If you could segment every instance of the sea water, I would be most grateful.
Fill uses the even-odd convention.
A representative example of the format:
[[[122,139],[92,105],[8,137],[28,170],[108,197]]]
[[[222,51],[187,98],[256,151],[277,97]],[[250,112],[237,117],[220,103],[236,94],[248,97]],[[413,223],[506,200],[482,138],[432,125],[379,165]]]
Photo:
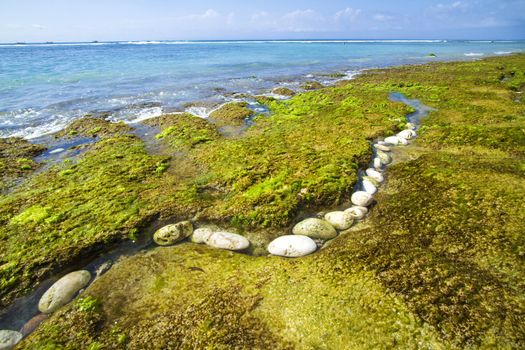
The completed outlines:
[[[328,84],[341,77],[330,76],[330,73],[342,73],[346,79],[365,69],[407,64],[419,64],[434,61],[471,60],[489,56],[525,52],[525,41],[458,41],[436,40],[306,40],[302,41],[162,41],[24,44],[0,44],[0,137],[18,136],[31,139],[60,130],[74,119],[87,115],[103,116],[111,120],[119,120],[132,123],[164,113],[187,110],[205,118],[213,105],[235,99],[236,93],[267,94],[275,87],[284,86],[296,89],[301,81],[314,80]],[[188,107],[188,102],[206,102],[200,105]]]

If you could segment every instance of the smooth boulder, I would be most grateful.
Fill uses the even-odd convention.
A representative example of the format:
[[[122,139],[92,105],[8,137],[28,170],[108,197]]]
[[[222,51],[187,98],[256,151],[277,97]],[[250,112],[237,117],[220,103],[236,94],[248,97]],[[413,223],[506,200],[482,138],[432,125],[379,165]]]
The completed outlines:
[[[379,157],[375,157],[373,161],[373,164],[374,168],[379,169],[381,169],[383,164],[382,163]]]
[[[376,193],[377,191],[377,183],[373,180],[369,178],[364,178],[362,182],[362,186],[364,191],[372,195]]]
[[[38,305],[38,309],[43,313],[51,313],[70,302],[78,291],[85,287],[89,282],[91,278],[90,272],[85,270],[81,270],[72,272],[62,277],[47,290],[41,298]]]
[[[214,232],[208,239],[206,242],[209,246],[216,248],[236,251],[239,250],[243,250],[249,247],[250,243],[246,238],[240,235],[232,233],[226,232]]]
[[[395,136],[390,136],[385,138],[384,142],[391,145],[399,145],[400,141],[399,142],[399,137]]]
[[[218,228],[214,226],[204,226],[196,229],[193,233],[190,238],[191,241],[195,243],[206,243],[213,233],[218,231]]]
[[[370,168],[366,170],[367,177],[368,176],[372,178],[379,183],[382,183],[384,180],[384,176],[379,172],[374,169]]]
[[[20,332],[24,337],[27,336],[33,332],[43,321],[49,317],[49,316],[50,315],[41,313],[35,316],[31,319],[21,328]]]
[[[174,224],[166,225],[155,232],[153,236],[154,241],[159,245],[164,246],[171,245],[176,243],[190,236],[193,232],[193,227],[190,221],[184,221]]]
[[[309,237],[302,235],[285,235],[277,238],[270,243],[268,247],[268,251],[273,255],[281,256],[286,257],[299,257],[307,255],[312,253],[317,250],[317,246],[315,242]]]
[[[351,215],[342,211],[333,211],[335,212],[330,212],[325,215],[324,219],[336,229],[339,230],[345,230],[349,228],[350,228],[353,223],[354,219]]]
[[[366,207],[358,206],[354,206],[352,207],[347,209],[343,212],[350,214],[355,220],[359,220],[363,219],[368,212],[368,210]]]
[[[320,219],[314,218],[308,218],[298,223],[294,226],[292,231],[294,235],[303,235],[312,238],[316,239],[316,238],[325,240],[334,238],[337,236],[337,232],[331,224],[326,221]]]
[[[381,144],[374,144],[374,148],[378,150],[386,152],[390,152],[391,150],[391,148],[385,145]]]
[[[351,201],[354,205],[359,206],[366,207],[370,205],[372,203],[373,199],[372,195],[364,191],[358,191],[354,193],[353,193],[351,197]]]
[[[14,348],[18,342],[22,339],[23,335],[19,332],[11,330],[0,330],[0,350],[9,350]]]
[[[410,122],[406,124],[405,127],[405,128],[410,130],[414,130],[416,129],[416,125],[413,123]]]
[[[379,158],[382,164],[387,165],[391,163],[392,162],[392,158],[389,154],[382,151],[377,151],[377,158]]]

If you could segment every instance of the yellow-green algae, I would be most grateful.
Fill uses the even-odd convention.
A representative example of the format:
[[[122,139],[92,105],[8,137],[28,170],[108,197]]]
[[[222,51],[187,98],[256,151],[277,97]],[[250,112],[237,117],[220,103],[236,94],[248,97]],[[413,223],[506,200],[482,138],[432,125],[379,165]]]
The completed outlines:
[[[123,122],[118,122],[114,123],[99,117],[84,117],[74,121],[62,130],[53,135],[57,138],[61,138],[68,137],[66,138],[83,137],[101,137],[129,133],[132,128]]]
[[[248,108],[246,102],[232,102],[223,105],[211,113],[209,117],[219,126],[230,125],[242,125],[246,119],[254,114],[254,112]]]
[[[241,255],[188,244],[154,250],[122,261],[89,288],[86,294],[100,302],[100,308],[85,312],[73,304],[56,313],[19,347],[24,348],[163,348],[242,348],[290,348],[307,349],[378,348],[519,348],[525,343],[523,258],[525,253],[523,229],[524,216],[524,108],[520,98],[523,89],[525,58],[524,54],[466,63],[444,63],[373,71],[335,87],[298,95],[286,102],[268,101],[274,115],[260,118],[242,137],[216,140],[196,145],[186,153],[188,172],[148,173],[138,187],[138,202],[149,209],[136,212],[132,218],[159,212],[169,218],[197,213],[205,219],[229,220],[251,227],[291,224],[297,211],[305,207],[328,206],[343,200],[353,186],[357,164],[366,162],[371,155],[366,139],[389,134],[403,126],[406,107],[387,101],[389,91],[399,91],[437,109],[423,123],[415,150],[405,157],[409,161],[390,167],[388,184],[366,225],[358,226],[312,256],[294,260]],[[142,153],[140,157],[156,165],[155,158]],[[49,211],[45,202],[37,201],[25,209],[36,205]],[[21,214],[13,205],[8,220]],[[124,233],[130,226],[120,226]]]

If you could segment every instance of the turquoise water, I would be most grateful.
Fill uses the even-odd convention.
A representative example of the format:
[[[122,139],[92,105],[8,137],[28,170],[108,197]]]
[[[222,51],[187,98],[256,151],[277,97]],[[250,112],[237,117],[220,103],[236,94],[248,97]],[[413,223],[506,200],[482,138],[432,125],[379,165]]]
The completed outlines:
[[[326,73],[341,72],[350,76],[366,68],[422,63],[438,60],[469,60],[494,55],[525,51],[525,42],[511,41],[437,41],[232,41],[79,43],[57,44],[0,44],[0,137],[15,136],[33,138],[59,130],[72,120],[88,114],[103,115],[113,120],[122,120],[131,123],[166,112],[185,110],[185,103],[196,101],[211,102],[201,108],[190,108],[191,112],[205,117],[213,104],[233,100],[236,93],[264,94],[281,85],[297,89],[300,81],[317,80],[323,83],[331,83],[335,79],[327,77]],[[436,53],[436,58],[428,57],[428,53]]]

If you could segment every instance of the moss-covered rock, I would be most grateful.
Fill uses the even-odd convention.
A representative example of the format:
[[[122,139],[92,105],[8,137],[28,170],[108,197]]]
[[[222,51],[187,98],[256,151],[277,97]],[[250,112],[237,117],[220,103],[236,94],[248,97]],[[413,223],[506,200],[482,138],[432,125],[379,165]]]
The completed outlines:
[[[246,119],[255,113],[247,107],[247,103],[243,102],[231,102],[223,105],[219,108],[211,113],[209,117],[219,126],[232,125],[242,125]]]
[[[160,133],[156,135],[156,138],[168,143],[173,148],[182,151],[187,150],[200,144],[207,143],[218,139],[220,135],[214,125],[203,119],[186,113],[181,114],[171,114],[149,119],[144,122],[145,124],[157,127],[161,129]]]
[[[279,87],[272,90],[273,93],[278,95],[290,97],[295,95],[296,94],[295,91],[285,87]]]
[[[27,140],[20,138],[13,137],[0,139],[0,192],[5,190],[18,180],[29,175],[40,166],[32,159],[45,151],[46,147],[36,144],[31,143]]]
[[[92,137],[102,137],[119,135],[128,133],[133,129],[123,122],[111,122],[103,118],[93,117],[83,117],[72,122],[64,129],[54,134],[55,138]]]
[[[303,89],[308,91],[309,90],[315,90],[323,88],[324,86],[320,83],[316,81],[307,81],[305,82],[304,82],[299,86]]]

